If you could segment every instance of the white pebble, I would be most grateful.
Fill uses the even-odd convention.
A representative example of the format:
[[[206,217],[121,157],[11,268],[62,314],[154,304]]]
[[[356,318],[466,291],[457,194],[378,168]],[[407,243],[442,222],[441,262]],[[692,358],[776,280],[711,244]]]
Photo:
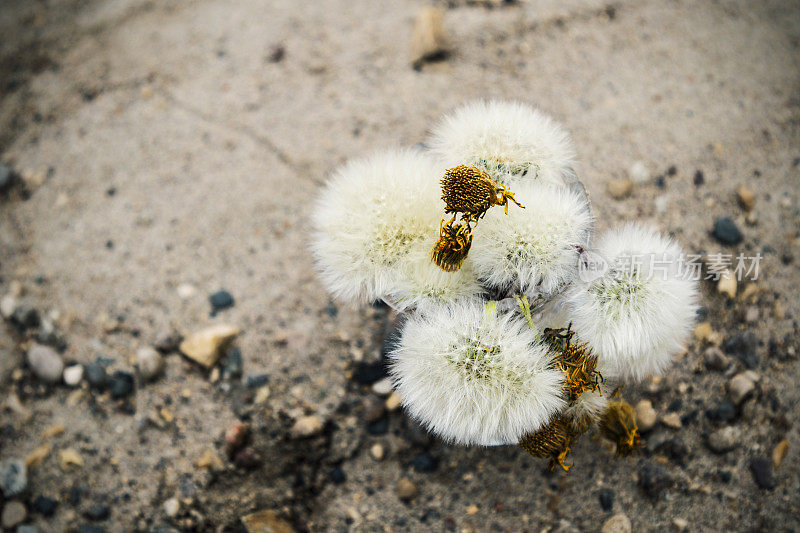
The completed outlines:
[[[376,394],[384,396],[389,395],[392,391],[392,380],[388,377],[375,382],[372,386],[372,391]]]
[[[33,344],[28,350],[27,355],[27,362],[34,374],[43,381],[50,383],[55,383],[61,380],[64,364],[59,354],[54,350],[47,346],[37,344]]]
[[[74,387],[79,385],[83,377],[84,370],[82,365],[78,364],[67,367],[63,370],[63,380],[66,385]]]
[[[640,161],[635,161],[628,169],[628,176],[633,182],[638,183],[647,183],[650,179],[650,174],[647,168],[644,163]]]
[[[162,372],[164,365],[163,357],[153,348],[148,346],[138,349],[136,356],[136,361],[142,378],[146,381],[154,379]]]

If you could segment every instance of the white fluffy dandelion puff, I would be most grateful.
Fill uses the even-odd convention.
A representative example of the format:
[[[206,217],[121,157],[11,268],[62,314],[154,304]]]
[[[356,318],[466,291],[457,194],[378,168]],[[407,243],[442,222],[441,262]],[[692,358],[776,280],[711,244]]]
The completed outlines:
[[[638,380],[646,376],[660,373],[668,366],[673,355],[682,350],[695,318],[697,294],[696,282],[680,270],[681,249],[673,241],[639,225],[629,224],[606,234],[601,238],[595,251],[609,263],[610,271],[587,284],[580,284],[571,290],[567,298],[567,311],[573,328],[581,339],[589,344],[597,355],[599,370],[605,377]]]
[[[429,142],[430,148],[450,166],[461,164],[476,167],[487,172],[492,180],[507,186],[523,181],[535,180],[560,185],[564,184],[564,176],[569,175],[576,155],[569,135],[559,124],[543,113],[522,103],[501,101],[477,101],[463,105],[441,120],[435,127]]]
[[[417,247],[427,250],[437,238],[442,209],[438,182],[441,175],[441,167],[422,151],[397,150],[377,153],[369,157],[352,161],[339,168],[333,175],[319,197],[313,214],[314,234],[312,248],[322,281],[330,292],[342,300],[355,303],[367,303],[383,297],[396,287],[400,269],[406,257]]]
[[[404,327],[399,345],[391,355],[395,386],[410,414],[439,436],[447,440],[466,445],[516,444],[524,434],[536,431],[566,405],[563,395],[563,374],[554,367],[546,345],[536,340],[535,334],[519,316],[511,313],[496,314],[487,310],[485,302],[470,300],[447,306],[437,306],[411,316]]]
[[[405,311],[411,309],[420,309],[432,305],[452,303],[460,299],[474,297],[483,293],[483,289],[479,282],[470,262],[465,262],[463,267],[455,272],[448,272],[444,271],[431,261],[428,251],[428,242],[410,254],[399,272],[395,286],[388,295],[397,311]]]
[[[579,252],[578,245],[586,245],[592,226],[592,217],[584,197],[574,191],[541,183],[525,182],[517,185],[515,191],[517,199],[527,208],[510,210],[507,216],[502,210],[493,210],[487,213],[486,218],[476,230],[470,256],[477,274],[489,286],[503,290],[514,290],[525,292],[553,293],[573,280],[577,273]]]

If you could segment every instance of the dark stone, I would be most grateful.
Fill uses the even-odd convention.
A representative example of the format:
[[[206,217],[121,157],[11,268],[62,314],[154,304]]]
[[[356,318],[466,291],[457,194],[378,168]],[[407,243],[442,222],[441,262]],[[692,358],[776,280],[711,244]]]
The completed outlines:
[[[330,478],[333,483],[338,484],[344,483],[346,480],[346,474],[341,468],[337,467],[331,470],[330,474]]]
[[[9,189],[12,185],[14,180],[14,174],[12,170],[6,165],[0,162],[0,192],[4,192]]]
[[[71,506],[76,507],[80,504],[83,494],[83,490],[78,486],[74,486],[69,489],[68,495],[68,501]]]
[[[383,359],[372,363],[362,362],[358,362],[355,367],[353,373],[353,379],[361,385],[371,385],[378,381],[388,376],[387,368]]]
[[[750,461],[750,469],[754,480],[759,487],[770,490],[777,486],[773,475],[771,461],[765,457],[756,457]]]
[[[613,489],[607,488],[603,488],[598,491],[598,499],[601,507],[604,511],[608,512],[612,510],[613,508],[615,493]]]
[[[91,520],[96,521],[102,521],[108,519],[110,515],[110,509],[108,505],[101,503],[92,503],[83,515]]]
[[[366,429],[369,434],[377,436],[386,434],[388,430],[389,425],[387,417],[367,424]]]
[[[105,528],[101,526],[90,524],[82,524],[79,529],[79,533],[105,533]]]
[[[84,371],[86,379],[90,386],[99,390],[104,390],[108,382],[108,378],[105,366],[96,361],[85,365]]]
[[[285,56],[286,52],[284,45],[278,44],[272,47],[268,55],[267,60],[272,63],[277,63],[283,60]]]
[[[263,462],[260,456],[250,447],[246,447],[236,453],[233,460],[234,464],[238,467],[246,469],[251,469],[259,467]]]
[[[426,473],[434,472],[438,467],[438,459],[427,452],[421,452],[416,455],[412,461],[411,465],[417,472]]]
[[[256,375],[251,375],[247,376],[246,381],[247,386],[251,388],[259,388],[268,384],[270,380],[270,376],[267,374],[258,374]]]
[[[30,329],[38,327],[40,323],[40,319],[37,310],[28,304],[19,304],[14,310],[11,319],[16,325],[22,329]]]
[[[230,347],[226,352],[222,370],[223,378],[230,380],[237,379],[243,374],[243,360],[241,352],[237,347]]]
[[[758,367],[760,361],[760,357],[757,353],[757,340],[755,335],[752,331],[749,331],[726,338],[723,344],[723,348],[726,353],[734,355],[749,369],[754,369]]]
[[[666,181],[664,175],[660,175],[656,177],[655,182],[656,186],[660,188],[664,188],[666,185]]]
[[[734,222],[730,217],[721,217],[714,220],[712,235],[719,243],[726,245],[735,245],[741,243],[743,240],[743,235]]]
[[[664,468],[649,461],[642,461],[640,468],[638,484],[648,497],[656,500],[662,492],[671,485],[671,480],[668,473]]]
[[[46,517],[49,517],[53,515],[57,509],[58,505],[58,500],[44,496],[39,496],[33,501],[32,508],[35,512],[40,514]]]
[[[671,165],[667,170],[667,175],[670,176],[675,176],[677,173],[677,169],[675,165]]]
[[[668,458],[676,463],[683,464],[689,454],[689,450],[685,443],[678,437],[674,437],[661,442],[655,450],[663,454]]]
[[[721,482],[725,483],[729,483],[730,482],[732,478],[732,474],[730,471],[726,470],[719,470],[718,473]]]
[[[370,423],[376,422],[384,417],[385,413],[385,405],[381,398],[379,398],[373,395],[369,395],[362,402],[362,415],[365,422]]]
[[[690,425],[692,423],[697,419],[698,414],[698,410],[695,409],[685,414],[680,416],[681,424],[684,426]]]
[[[704,174],[701,170],[697,170],[694,175],[693,182],[695,186],[700,186],[704,184]]]
[[[732,402],[726,401],[721,401],[713,411],[712,416],[713,419],[720,422],[729,422],[733,421],[736,417],[736,409]]]
[[[135,384],[135,380],[133,374],[123,371],[116,371],[113,375],[110,381],[109,388],[112,398],[119,399],[125,398],[134,392]]]
[[[0,491],[7,499],[23,493],[27,489],[28,485],[27,469],[25,463],[20,459],[10,458],[0,462]]]
[[[105,244],[106,248],[109,249],[113,249],[114,247],[114,242],[111,240],[107,240]]]
[[[220,311],[228,308],[233,307],[235,302],[233,297],[228,291],[224,290],[219,290],[209,296],[209,301],[211,305],[214,312]]]
[[[328,316],[332,318],[336,317],[338,313],[338,309],[334,302],[333,301],[329,301],[329,302],[325,308],[325,311]]]

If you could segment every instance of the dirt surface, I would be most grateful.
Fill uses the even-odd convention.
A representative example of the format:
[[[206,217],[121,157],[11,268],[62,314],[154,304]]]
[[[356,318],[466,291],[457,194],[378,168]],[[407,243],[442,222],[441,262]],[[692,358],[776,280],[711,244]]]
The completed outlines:
[[[800,528],[798,301],[800,229],[800,7],[796,2],[558,0],[508,3],[439,2],[452,48],[448,58],[412,69],[408,51],[413,17],[425,2],[203,0],[13,1],[0,5],[0,145],[3,161],[20,176],[0,202],[0,296],[22,290],[15,303],[29,306],[58,329],[54,336],[9,320],[0,336],[0,460],[25,457],[44,443],[50,448],[41,464],[29,467],[27,491],[17,498],[40,531],[78,530],[92,524],[110,531],[241,530],[240,517],[260,509],[297,530],[353,531],[598,531],[613,514],[626,514],[635,530],[788,531]],[[659,424],[645,436],[648,448],[635,458],[617,460],[602,441],[585,436],[574,449],[572,472],[547,472],[544,464],[514,447],[479,449],[448,446],[424,434],[398,410],[385,413],[370,383],[383,376],[379,361],[392,318],[384,307],[344,308],[332,304],[315,278],[308,250],[310,202],[328,172],[349,158],[382,148],[422,142],[432,121],[461,102],[479,97],[520,99],[551,113],[571,131],[580,157],[576,170],[590,192],[599,230],[630,219],[653,223],[694,253],[763,254],[758,280],[732,300],[705,283],[702,316],[717,332],[728,362],[715,368],[707,359],[708,340],[694,340],[663,379],[624,390],[631,403],[650,398],[659,415],[679,414],[681,428]],[[105,363],[108,373],[134,371],[135,353],[172,329],[184,335],[221,321],[237,325],[245,377],[227,376],[234,356],[226,354],[217,370],[206,370],[171,350],[162,376],[148,383],[137,374],[135,391],[120,398],[88,386],[44,385],[32,375],[24,353],[35,339],[58,346],[66,363]],[[611,198],[605,186],[641,160],[650,173],[623,201]],[[247,457],[228,458],[224,435],[240,419],[251,425]],[[745,235],[742,244],[725,247],[709,235],[715,218],[730,216]],[[732,377],[749,368],[756,390],[730,413],[728,388]],[[752,470],[785,438],[789,449],[781,465],[759,484]],[[741,432],[730,452],[713,453],[707,437],[728,425]],[[323,428],[299,439],[291,428],[305,414],[319,417]],[[734,192],[742,183],[755,192],[756,205],[748,222]],[[210,317],[209,294],[229,290],[236,304]],[[405,476],[419,489],[415,498],[401,501],[395,486]],[[42,495],[59,501],[54,515],[45,516],[35,502]],[[76,450],[84,465],[61,468],[63,450]],[[65,432],[48,438],[41,432],[60,423]],[[209,467],[196,465],[206,451],[216,458]],[[373,457],[376,443],[384,449],[382,461]]]

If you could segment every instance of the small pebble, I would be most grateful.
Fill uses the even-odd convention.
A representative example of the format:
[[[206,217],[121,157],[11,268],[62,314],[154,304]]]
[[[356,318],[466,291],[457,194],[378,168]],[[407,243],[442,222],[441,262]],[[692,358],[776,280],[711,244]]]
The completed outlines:
[[[331,481],[335,484],[340,484],[346,482],[346,475],[342,469],[338,467],[334,467],[330,473],[330,477]]]
[[[748,306],[745,313],[745,322],[752,324],[758,320],[760,314],[758,306]]]
[[[688,530],[689,526],[689,522],[685,519],[681,518],[673,518],[672,522],[678,531],[684,531]]]
[[[0,462],[0,490],[7,499],[22,493],[26,490],[28,481],[27,474],[27,470],[24,460],[11,458]]]
[[[63,471],[68,471],[74,467],[82,467],[84,464],[83,460],[79,454],[72,448],[65,448],[60,451],[59,454],[60,465]]]
[[[748,212],[752,211],[755,205],[756,201],[756,196],[754,192],[741,184],[737,190],[737,194],[740,205]]]
[[[235,454],[233,460],[234,464],[238,467],[249,470],[259,467],[263,462],[261,456],[257,454],[253,448],[249,447],[245,447]]]
[[[717,283],[717,291],[718,293],[727,295],[729,299],[734,299],[737,293],[738,283],[735,276],[729,271],[726,271],[721,274],[720,278]]]
[[[386,410],[390,412],[394,411],[400,406],[402,402],[402,398],[400,394],[396,392],[392,392],[390,396],[387,399],[385,403]]]
[[[649,461],[643,461],[639,471],[639,479],[638,483],[641,489],[651,498],[656,499],[671,483],[671,479],[667,471],[662,467]]]
[[[601,529],[601,533],[630,533],[632,529],[630,519],[625,514],[619,513],[606,520]]]
[[[35,308],[27,304],[19,304],[14,310],[10,319],[23,329],[30,329],[38,327],[40,322],[38,312]]]
[[[654,427],[657,420],[657,413],[653,407],[651,401],[647,400],[642,400],[635,406],[635,416],[638,427],[641,432],[645,433],[649,431]]]
[[[240,517],[240,519],[247,533],[292,533],[295,531],[289,523],[279,518],[274,510],[263,510]]]
[[[775,470],[779,469],[788,450],[789,444],[787,440],[783,439],[773,448],[771,456],[773,466]]]
[[[253,388],[257,388],[262,387],[270,383],[270,378],[269,374],[257,374],[247,376],[245,381],[248,387]]]
[[[0,301],[0,314],[6,319],[10,319],[12,316],[17,305],[17,301],[16,297],[10,294],[6,294]]]
[[[27,469],[30,470],[35,468],[42,464],[49,455],[51,451],[51,446],[46,443],[36,447],[26,458],[25,462]]]
[[[749,369],[754,369],[758,367],[760,360],[757,350],[758,341],[755,335],[751,330],[746,332],[734,335],[726,339],[722,346],[726,353],[734,355]]]
[[[368,423],[372,423],[377,421],[384,417],[385,413],[385,409],[384,402],[373,396],[368,396],[362,401],[363,420]]]
[[[404,477],[399,480],[395,486],[395,490],[398,496],[402,500],[407,501],[411,500],[417,496],[419,491],[416,485],[408,478]]]
[[[627,171],[628,176],[634,183],[638,183],[640,184],[648,182],[650,179],[650,174],[645,164],[640,161],[636,161],[630,165]]]
[[[243,360],[241,352],[237,347],[229,347],[225,353],[225,355],[222,372],[223,378],[227,380],[234,380],[240,378],[243,373]]]
[[[109,518],[110,514],[110,510],[109,506],[103,503],[92,503],[85,512],[84,515],[91,520],[96,521],[103,521]]]
[[[427,473],[434,472],[438,466],[438,460],[427,452],[423,451],[416,455],[412,461],[412,467],[418,472]]]
[[[380,461],[384,458],[385,452],[384,447],[380,443],[376,443],[370,448],[370,452],[372,456],[375,460]]]
[[[186,356],[208,369],[215,365],[222,352],[234,338],[238,335],[240,330],[235,326],[228,324],[218,324],[199,331],[192,334],[181,342],[179,349]]]
[[[10,530],[19,524],[25,521],[27,517],[27,510],[24,504],[18,501],[10,501],[5,504],[2,511],[2,517],[0,520],[4,529]]]
[[[27,350],[27,362],[33,372],[39,379],[48,383],[56,383],[61,380],[64,367],[64,364],[60,355],[50,347],[38,344],[34,344]]]
[[[162,507],[164,511],[167,516],[173,518],[179,514],[180,508],[180,502],[177,498],[173,497],[164,501]]]
[[[750,469],[754,480],[758,486],[764,489],[770,490],[774,488],[776,484],[772,471],[772,465],[770,460],[765,457],[756,457],[750,461]]]
[[[167,330],[163,330],[157,334],[153,345],[155,349],[162,353],[171,353],[177,351],[181,340],[182,340],[180,334],[173,330],[169,329]]]
[[[704,178],[704,174],[701,170],[697,170],[694,175],[693,179],[693,183],[695,186],[699,186],[703,185],[705,181]]]
[[[387,377],[376,382],[372,386],[372,391],[376,394],[383,396],[389,395],[392,391],[392,379]]]
[[[707,440],[708,446],[714,453],[723,454],[735,449],[741,440],[742,436],[741,431],[739,428],[732,426],[728,426],[710,434]]]
[[[135,379],[132,373],[122,371],[117,371],[112,376],[109,383],[109,390],[112,398],[117,399],[121,399],[125,398],[134,392],[135,386]]]
[[[39,533],[39,529],[36,526],[23,524],[25,525],[19,525],[17,528],[16,533]]]
[[[213,312],[216,312],[227,309],[234,306],[235,302],[233,297],[227,290],[219,290],[209,296],[209,303],[211,304]]]
[[[296,420],[290,431],[293,438],[307,438],[318,434],[322,432],[324,425],[324,421],[318,416],[313,415],[302,417]]]
[[[704,358],[706,366],[711,369],[720,371],[726,370],[730,364],[730,360],[721,349],[715,346],[709,346],[704,353]]]
[[[661,417],[661,423],[670,428],[675,429],[679,429],[682,427],[682,423],[679,414],[672,412],[674,413],[669,413]]]
[[[441,58],[447,53],[448,45],[446,36],[443,27],[444,12],[438,8],[429,6],[422,9],[415,18],[411,39],[410,56],[411,62],[414,68],[420,68],[425,61]]]
[[[44,496],[38,496],[34,501],[32,505],[33,511],[46,517],[54,515],[59,503],[58,500]]]
[[[14,174],[11,168],[7,165],[3,163],[0,163],[0,192],[5,192],[10,188],[14,181]]]
[[[598,498],[600,505],[603,510],[607,512],[613,509],[615,494],[614,490],[609,488],[601,488],[598,493]]]
[[[79,385],[83,378],[84,369],[82,365],[77,364],[65,368],[63,372],[63,380],[66,385],[74,387]]]
[[[246,423],[238,421],[229,427],[225,434],[225,444],[227,454],[231,457],[241,448],[246,445],[250,437],[250,426]]]
[[[154,348],[147,346],[139,349],[136,354],[136,361],[141,376],[143,380],[148,381],[155,379],[160,375],[164,368],[164,360],[161,354]]]
[[[105,366],[98,361],[96,361],[86,365],[84,370],[87,381],[92,388],[99,390],[104,390],[108,383],[108,378]]]
[[[749,377],[743,374],[738,374],[732,378],[728,384],[728,392],[735,405],[738,405],[755,390],[755,385]]]
[[[743,235],[734,222],[730,217],[720,217],[714,221],[712,235],[717,241],[724,245],[733,245],[740,244],[743,240]]]
[[[620,179],[611,179],[607,184],[607,189],[610,196],[618,201],[629,196],[632,192],[633,184],[631,180],[626,178]]]

